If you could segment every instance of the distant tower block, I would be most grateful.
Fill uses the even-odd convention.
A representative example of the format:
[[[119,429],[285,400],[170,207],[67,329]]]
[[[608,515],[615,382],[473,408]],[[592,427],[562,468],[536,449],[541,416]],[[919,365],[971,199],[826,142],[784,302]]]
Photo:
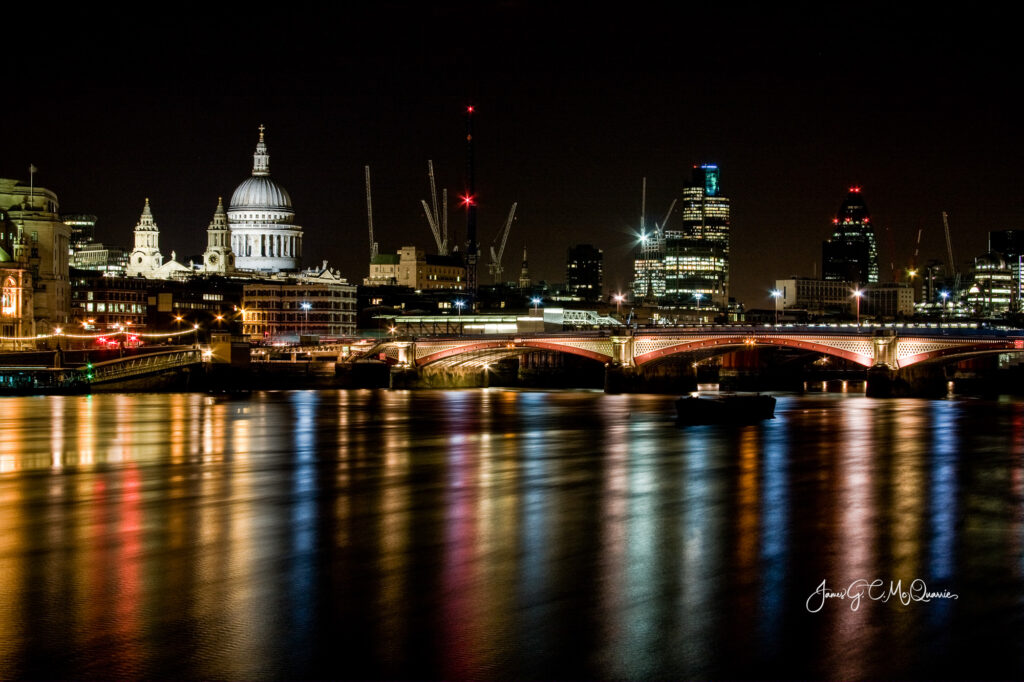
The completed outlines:
[[[831,238],[823,243],[823,260],[822,273],[825,280],[843,281],[861,284],[877,283],[879,279],[878,253],[875,235],[866,203],[861,194],[861,187],[855,186],[850,188],[846,197],[833,221],[834,230]]]

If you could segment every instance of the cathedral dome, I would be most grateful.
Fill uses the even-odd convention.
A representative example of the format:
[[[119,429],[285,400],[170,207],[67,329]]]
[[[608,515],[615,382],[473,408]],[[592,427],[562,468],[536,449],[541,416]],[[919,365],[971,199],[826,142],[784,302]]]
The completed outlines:
[[[229,206],[230,212],[259,210],[260,211],[275,210],[287,213],[293,213],[290,195],[282,186],[270,178],[269,157],[264,138],[264,128],[260,125],[260,136],[253,159],[252,176],[241,183],[234,191]]]
[[[289,194],[282,186],[267,176],[254,175],[241,183],[235,190],[231,198],[229,206],[231,210],[248,210],[261,209],[292,210],[292,202]]]
[[[235,255],[234,268],[267,273],[298,270],[300,266],[303,229],[294,223],[295,216],[290,195],[282,186],[270,178],[269,157],[264,137],[264,127],[260,125],[260,134],[253,160],[252,176],[239,184],[232,195],[226,217],[230,241],[230,252]],[[219,266],[226,254],[217,252],[215,260],[206,262]],[[217,249],[226,249],[228,245],[218,242]]]

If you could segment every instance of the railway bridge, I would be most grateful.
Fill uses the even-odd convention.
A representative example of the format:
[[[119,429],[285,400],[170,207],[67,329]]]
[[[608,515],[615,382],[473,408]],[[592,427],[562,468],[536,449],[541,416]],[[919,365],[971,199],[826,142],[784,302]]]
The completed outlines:
[[[815,325],[793,326],[707,325],[701,326],[604,331],[464,336],[424,336],[383,340],[367,350],[364,356],[386,361],[398,373],[413,373],[430,368],[458,368],[482,371],[501,360],[536,351],[553,351],[579,356],[602,363],[606,369],[606,391],[627,390],[631,378],[664,360],[685,354],[702,358],[725,353],[741,348],[784,347],[842,359],[866,369],[870,394],[915,393],[915,386],[938,380],[943,364],[981,355],[996,353],[1024,353],[1024,330],[980,328],[967,325],[935,325],[843,326]]]

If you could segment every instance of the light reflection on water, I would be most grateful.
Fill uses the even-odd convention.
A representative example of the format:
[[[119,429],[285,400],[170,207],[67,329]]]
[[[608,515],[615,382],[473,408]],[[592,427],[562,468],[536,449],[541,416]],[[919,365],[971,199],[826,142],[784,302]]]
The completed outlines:
[[[24,677],[441,677],[445,678],[799,676],[851,678],[905,675],[1020,676],[1024,666],[1016,645],[1024,631],[1024,405],[1018,402],[883,400],[838,394],[780,396],[777,419],[759,425],[676,427],[669,397],[487,389],[460,391],[343,391],[260,393],[244,398],[214,398],[196,393],[0,399],[0,677]],[[864,602],[856,612],[837,599],[810,615],[804,601],[824,578],[836,590],[859,578],[912,581],[960,593],[960,599],[918,604]]]

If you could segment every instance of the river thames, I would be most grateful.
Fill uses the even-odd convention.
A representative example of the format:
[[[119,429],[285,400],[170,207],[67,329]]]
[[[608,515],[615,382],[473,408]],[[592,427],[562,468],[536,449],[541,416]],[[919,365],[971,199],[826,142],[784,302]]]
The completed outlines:
[[[0,678],[108,679],[448,678],[452,679],[794,677],[855,678],[1024,677],[1024,401],[879,399],[856,394],[781,394],[774,419],[757,425],[678,427],[671,396],[482,389],[439,391],[290,391],[221,398],[195,393],[0,398]]]

